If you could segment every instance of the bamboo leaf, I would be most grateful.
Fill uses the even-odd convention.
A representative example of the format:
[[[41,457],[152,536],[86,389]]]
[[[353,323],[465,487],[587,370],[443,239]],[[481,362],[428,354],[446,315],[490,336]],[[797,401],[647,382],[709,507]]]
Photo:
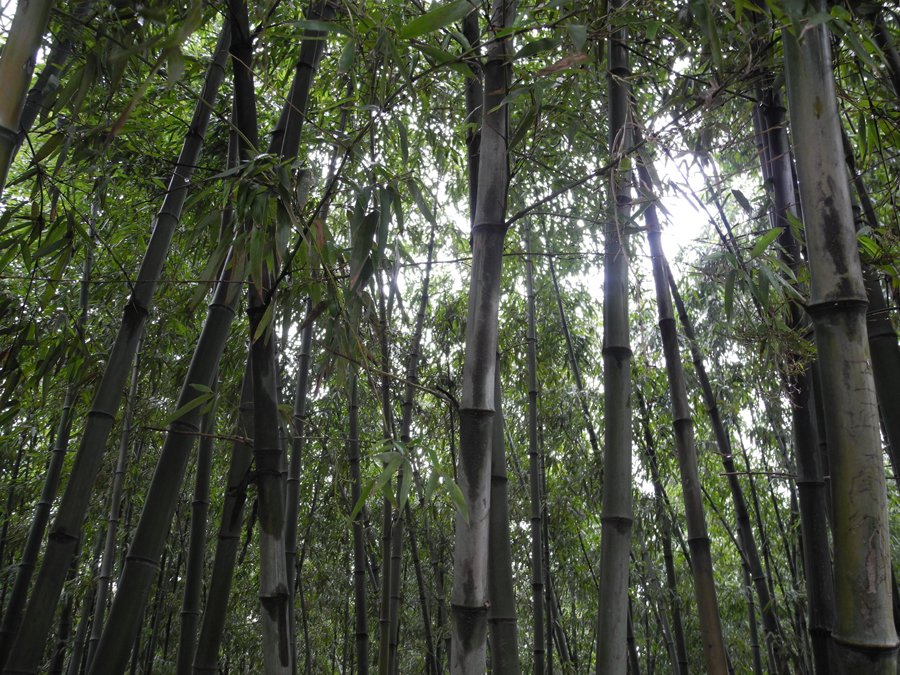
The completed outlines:
[[[562,39],[558,38],[540,38],[526,44],[515,54],[514,58],[517,59],[525,58],[539,54],[543,52],[552,50],[562,44]]]
[[[204,404],[212,398],[213,394],[211,392],[206,394],[202,394],[196,398],[193,399],[172,413],[159,424],[164,427],[179,419],[187,413],[195,409]]]
[[[443,471],[441,471],[441,477],[444,479],[443,484],[447,489],[450,499],[456,506],[466,523],[470,526],[468,511],[464,496],[455,481]]]
[[[412,482],[413,473],[411,465],[408,460],[404,460],[404,464],[403,475],[398,493],[398,510],[402,510],[407,502]]]
[[[405,26],[399,33],[400,39],[409,40],[435,31],[461,20],[481,4],[467,0],[458,0],[441,6],[415,19]]]
[[[370,255],[374,238],[380,221],[380,213],[377,209],[369,212],[361,221],[354,233],[354,237],[350,265],[350,288],[352,292],[366,283],[371,272],[371,266]],[[366,268],[367,261],[370,266]]]
[[[784,228],[774,228],[760,237],[756,242],[751,252],[750,259],[759,257],[778,237],[782,233]]]

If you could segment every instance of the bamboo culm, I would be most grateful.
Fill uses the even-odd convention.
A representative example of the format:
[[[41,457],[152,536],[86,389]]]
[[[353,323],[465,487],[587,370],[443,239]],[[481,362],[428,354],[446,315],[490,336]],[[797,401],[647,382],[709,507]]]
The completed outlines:
[[[797,152],[797,165],[810,271],[810,299],[807,309],[813,320],[818,355],[830,465],[833,517],[835,621],[832,632],[835,673],[895,673],[898,638],[892,620],[889,529],[886,491],[873,378],[866,336],[866,294],[857,248],[848,184],[840,167],[843,156],[838,109],[827,26],[818,25],[805,32],[802,43],[788,28],[782,30],[792,135]],[[825,0],[816,0],[811,4],[817,12],[826,10]]]
[[[535,302],[533,275],[533,260],[531,254],[530,222],[525,234],[526,259],[527,329],[528,409],[529,469],[531,544],[531,572],[533,627],[533,675],[544,675],[545,654],[543,584],[543,561],[541,484],[540,479],[540,461],[537,430],[537,384],[536,351],[537,346],[536,331]]]
[[[40,497],[35,509],[10,596],[0,627],[0,667],[5,665],[17,633],[26,604],[27,595],[51,513],[51,508],[59,487],[69,443],[74,401],[78,391],[76,378],[72,378],[67,387],[53,446]],[[82,273],[78,315],[74,323],[77,334],[83,337],[89,305],[89,293],[93,264],[93,254],[91,245],[86,245]],[[95,233],[91,224],[90,233]]]
[[[200,438],[196,461],[194,490],[191,505],[190,538],[185,574],[178,645],[176,659],[176,675],[190,675],[197,644],[197,632],[200,618],[204,563],[206,548],[207,520],[210,500],[210,488],[214,448],[214,437],[216,430],[216,406],[217,398],[215,395],[209,409],[204,415],[200,430],[204,435]]]
[[[655,204],[651,201],[644,213],[647,225],[656,291],[658,314],[671,401],[676,453],[680,470],[692,564],[691,568],[699,618],[704,660],[710,675],[724,675],[727,671],[727,661],[713,573],[712,557],[703,504],[691,413],[687,393],[667,275],[667,268],[661,245],[661,236]],[[649,185],[649,172],[643,165],[639,165],[643,183]]]
[[[451,675],[481,675],[486,669],[487,606],[487,567],[492,422],[494,414],[494,371],[496,364],[503,244],[506,233],[506,212],[509,177],[508,139],[508,105],[504,101],[509,84],[508,38],[494,40],[487,54],[483,72],[484,92],[476,206],[472,229],[472,269],[470,281],[462,392],[460,401],[459,486],[466,504],[467,516],[456,515],[453,586],[451,601],[453,615],[450,666]],[[516,3],[506,0],[493,0],[490,19],[490,32],[496,32],[513,25]]]
[[[490,606],[487,615],[490,636],[491,672],[497,675],[518,675],[520,671],[516,611],[516,600],[512,574],[512,560],[508,506],[506,445],[504,441],[504,420],[503,416],[500,374],[500,355],[498,352],[495,370],[493,434],[491,452],[491,480],[489,534],[490,545],[488,555],[487,587]]]
[[[47,25],[53,4],[52,0],[33,0],[18,3],[0,59],[0,80],[4,87],[4,95],[0,104],[0,198],[3,193],[10,167],[19,145],[19,130],[22,113],[42,38]]]
[[[625,675],[627,667],[627,644],[629,568],[633,514],[632,498],[631,407],[631,356],[628,299],[628,265],[622,233],[629,218],[631,198],[626,171],[614,173],[610,181],[612,200],[605,236],[603,322],[604,329],[603,352],[604,412],[605,426],[599,583],[597,656],[595,671],[598,675]],[[613,153],[631,146],[630,104],[628,79],[631,73],[626,46],[628,30],[616,26],[608,38],[609,146]],[[616,1],[610,3],[610,12],[614,14],[624,3]]]

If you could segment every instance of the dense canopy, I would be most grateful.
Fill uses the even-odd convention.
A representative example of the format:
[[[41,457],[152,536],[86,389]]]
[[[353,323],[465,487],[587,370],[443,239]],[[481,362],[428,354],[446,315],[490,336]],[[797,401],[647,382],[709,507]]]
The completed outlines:
[[[900,54],[900,15],[891,4],[811,0],[668,1],[358,0],[168,2],[23,0],[3,6],[0,76],[0,667],[3,673],[429,673],[817,673],[896,673],[900,601],[891,561],[899,558],[900,347],[896,331],[900,293]]]

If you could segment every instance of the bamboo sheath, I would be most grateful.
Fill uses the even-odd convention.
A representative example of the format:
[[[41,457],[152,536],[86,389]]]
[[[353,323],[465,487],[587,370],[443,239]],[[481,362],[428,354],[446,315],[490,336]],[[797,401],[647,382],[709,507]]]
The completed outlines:
[[[833,662],[836,673],[895,673],[898,640],[891,614],[889,523],[876,399],[866,337],[866,293],[859,261],[848,186],[840,165],[843,155],[828,32],[824,25],[808,29],[801,43],[789,29],[782,30],[793,140],[798,150],[797,163],[810,269],[810,300],[807,310],[812,316],[818,351],[832,487],[835,593],[835,621],[833,629]],[[825,10],[825,3],[819,0],[812,4],[817,11]]]

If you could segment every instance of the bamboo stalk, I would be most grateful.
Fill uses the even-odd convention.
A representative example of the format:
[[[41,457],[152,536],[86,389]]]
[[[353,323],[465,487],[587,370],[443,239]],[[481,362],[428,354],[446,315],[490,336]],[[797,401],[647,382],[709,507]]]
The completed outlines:
[[[691,552],[695,596],[697,601],[705,664],[709,673],[723,675],[728,669],[713,573],[710,545],[702,499],[690,406],[688,400],[665,261],[661,245],[661,236],[655,205],[651,201],[644,213],[647,224],[656,290],[660,332],[662,339],[671,401],[676,451],[681,477],[688,531],[688,542]],[[642,165],[638,165],[642,183],[649,185],[649,171]]]
[[[509,177],[508,138],[508,104],[504,102],[509,86],[509,38],[494,40],[488,51],[483,73],[484,91],[476,205],[472,229],[472,270],[469,288],[469,305],[460,410],[459,486],[465,500],[467,514],[456,516],[452,607],[453,613],[451,662],[451,675],[477,675],[485,671],[487,619],[486,592],[492,426],[494,413],[494,370],[496,366],[503,243],[506,235],[506,213]],[[507,0],[493,0],[489,30],[493,33],[513,25],[516,4]]]
[[[533,675],[544,675],[545,661],[544,614],[543,593],[543,557],[540,464],[537,429],[537,391],[535,298],[533,279],[533,260],[529,254],[526,260],[527,333],[528,403],[529,469],[531,544],[531,562],[533,653]],[[530,221],[526,221],[525,240],[526,253],[531,254]]]
[[[782,30],[793,139],[798,150],[798,169],[810,268],[810,301],[806,308],[813,320],[820,365],[831,471],[834,516],[835,584],[834,664],[838,672],[893,673],[896,668],[897,635],[891,617],[889,522],[873,380],[865,334],[866,297],[857,248],[848,188],[840,167],[842,156],[839,120],[827,27],[820,25],[807,30],[801,43],[789,29]],[[826,9],[822,0],[811,3],[817,12]]]
[[[628,265],[622,232],[630,216],[630,193],[628,172],[615,172],[610,181],[613,202],[605,234],[603,325],[604,329],[603,356],[604,410],[605,426],[598,615],[597,675],[625,675],[627,664],[627,646],[629,567],[633,513],[632,497],[631,406],[631,357],[628,288]],[[631,72],[626,44],[628,37],[628,29],[614,24],[608,40],[609,144],[611,154],[632,146],[629,93]],[[609,5],[612,18],[626,3],[615,0]]]

